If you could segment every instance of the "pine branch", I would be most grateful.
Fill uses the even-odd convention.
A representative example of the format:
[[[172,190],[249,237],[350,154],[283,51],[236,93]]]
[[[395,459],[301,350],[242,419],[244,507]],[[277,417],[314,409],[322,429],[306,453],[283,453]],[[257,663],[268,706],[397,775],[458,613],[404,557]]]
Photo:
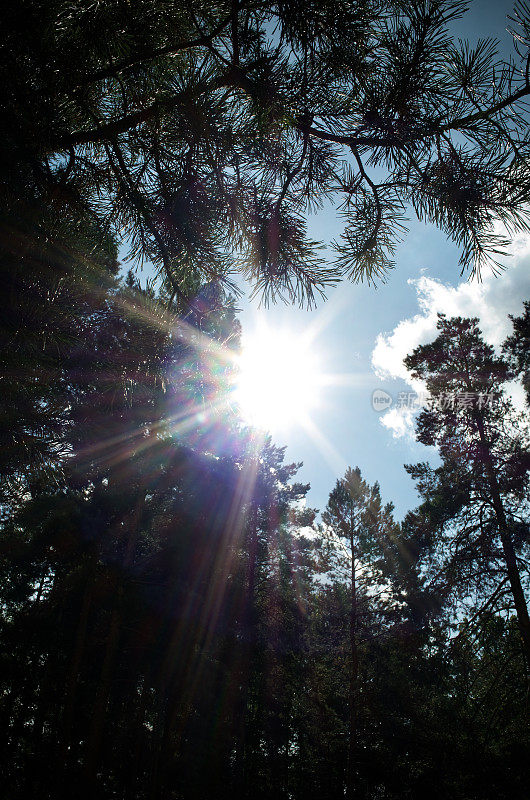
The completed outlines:
[[[108,66],[96,72],[89,76],[82,82],[81,86],[87,86],[93,83],[103,80],[116,77],[120,74],[130,70],[145,63],[167,55],[174,55],[195,48],[209,45],[232,22],[231,16],[221,21],[211,32],[207,34],[201,31],[199,36],[193,39],[184,40],[158,48],[152,50],[144,53],[137,53],[133,56]]]

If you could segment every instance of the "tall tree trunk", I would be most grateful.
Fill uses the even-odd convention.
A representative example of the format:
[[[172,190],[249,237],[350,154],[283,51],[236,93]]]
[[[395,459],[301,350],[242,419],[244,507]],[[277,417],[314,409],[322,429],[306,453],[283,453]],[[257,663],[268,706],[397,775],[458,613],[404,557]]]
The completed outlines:
[[[79,674],[84,653],[88,626],[88,621],[93,600],[96,571],[96,560],[92,559],[84,592],[76,634],[76,638],[66,685],[63,731],[63,747],[65,756],[69,747],[75,707]]]
[[[85,761],[85,772],[91,794],[98,762],[112,680],[112,676],[118,647],[121,628],[122,609],[124,593],[123,581],[120,581],[112,610],[103,663],[95,700],[89,736],[87,742]]]
[[[101,747],[108,703],[110,695],[113,674],[121,632],[125,591],[124,578],[120,579],[113,606],[100,678],[97,690],[92,721],[87,743],[84,769],[87,782],[86,787],[90,795],[95,780]],[[133,562],[140,530],[140,525],[146,498],[146,488],[143,484],[139,490],[123,563],[124,574],[129,569]]]
[[[357,596],[354,537],[354,521],[351,517],[350,522],[351,577],[350,628],[350,646],[351,666],[349,692],[349,736],[348,759],[348,787],[347,797],[351,800],[358,794],[356,785],[357,779],[357,721],[358,711],[357,707],[358,693],[358,658],[357,635]]]
[[[148,666],[144,676],[141,693],[139,699],[137,699],[134,720],[135,735],[130,769],[124,782],[123,800],[133,797],[137,794],[136,786],[145,758],[143,750],[145,749],[143,740],[145,736],[144,722],[146,715],[151,687],[150,679],[151,677],[151,672]]]
[[[490,446],[485,434],[483,420],[479,414],[475,411],[475,418],[480,438],[487,475],[504,555],[507,572],[516,611],[524,656],[529,670],[530,670],[530,619],[526,600],[520,579],[516,556],[507,522],[498,482],[491,454]]]
[[[157,723],[153,732],[154,736],[154,746],[155,750],[151,768],[151,776],[148,795],[149,800],[160,800],[164,794],[172,729],[176,721],[181,698],[176,696],[176,690],[172,691],[164,678],[162,685],[158,687],[159,703],[159,711],[157,717]]]

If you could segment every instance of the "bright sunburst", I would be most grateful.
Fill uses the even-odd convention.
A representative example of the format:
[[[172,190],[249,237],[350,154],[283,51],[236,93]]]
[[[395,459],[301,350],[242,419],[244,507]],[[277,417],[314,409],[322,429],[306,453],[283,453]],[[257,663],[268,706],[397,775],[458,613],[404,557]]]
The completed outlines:
[[[317,405],[321,380],[318,361],[310,338],[285,331],[273,331],[268,328],[261,328],[243,342],[239,376],[236,391],[236,399],[243,417],[249,424],[271,431],[288,427],[296,423],[304,423],[312,409]]]

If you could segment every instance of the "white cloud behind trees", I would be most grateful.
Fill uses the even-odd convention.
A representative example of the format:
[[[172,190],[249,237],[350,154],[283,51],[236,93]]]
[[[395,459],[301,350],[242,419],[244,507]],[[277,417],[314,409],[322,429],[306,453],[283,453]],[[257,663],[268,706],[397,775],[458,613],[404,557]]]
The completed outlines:
[[[443,313],[447,316],[477,317],[485,340],[498,350],[513,329],[508,314],[519,315],[523,309],[523,301],[530,298],[530,237],[522,237],[513,243],[513,257],[506,262],[506,269],[497,277],[492,271],[484,272],[481,281],[463,281],[456,286],[447,285],[424,274],[418,279],[408,280],[416,291],[419,310],[415,316],[400,321],[390,333],[382,333],[378,335],[372,354],[372,368],[381,380],[400,379],[414,392],[421,394],[423,390],[422,383],[411,380],[402,360],[418,346],[433,340],[437,334],[436,326],[438,313]],[[415,409],[407,406],[399,407],[393,406],[381,418],[381,423],[397,438],[413,435]],[[523,407],[524,393],[520,384],[507,387],[517,408]]]

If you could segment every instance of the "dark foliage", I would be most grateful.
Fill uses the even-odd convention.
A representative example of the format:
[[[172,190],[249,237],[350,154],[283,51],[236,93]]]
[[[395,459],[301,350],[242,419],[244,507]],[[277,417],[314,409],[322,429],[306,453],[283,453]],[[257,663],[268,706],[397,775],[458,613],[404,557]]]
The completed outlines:
[[[528,170],[529,10],[525,2],[517,3],[513,16],[514,55],[507,64],[498,56],[495,41],[479,40],[474,46],[453,40],[450,25],[467,10],[462,0],[330,2],[194,2],[193,7],[164,0],[146,0],[67,3],[62,0],[29,0],[8,4],[4,15],[0,74],[3,123],[1,150],[6,233],[10,236],[44,207],[128,239],[133,257],[152,261],[171,284],[171,292],[184,304],[195,295],[189,284],[230,280],[231,272],[242,272],[266,300],[283,297],[292,302],[309,302],[343,275],[372,282],[385,276],[410,212],[441,227],[460,246],[462,270],[477,270],[509,244],[493,232],[493,223],[501,219],[511,231],[528,229],[529,174]],[[334,265],[326,266],[306,231],[307,215],[330,201],[345,221]]]

